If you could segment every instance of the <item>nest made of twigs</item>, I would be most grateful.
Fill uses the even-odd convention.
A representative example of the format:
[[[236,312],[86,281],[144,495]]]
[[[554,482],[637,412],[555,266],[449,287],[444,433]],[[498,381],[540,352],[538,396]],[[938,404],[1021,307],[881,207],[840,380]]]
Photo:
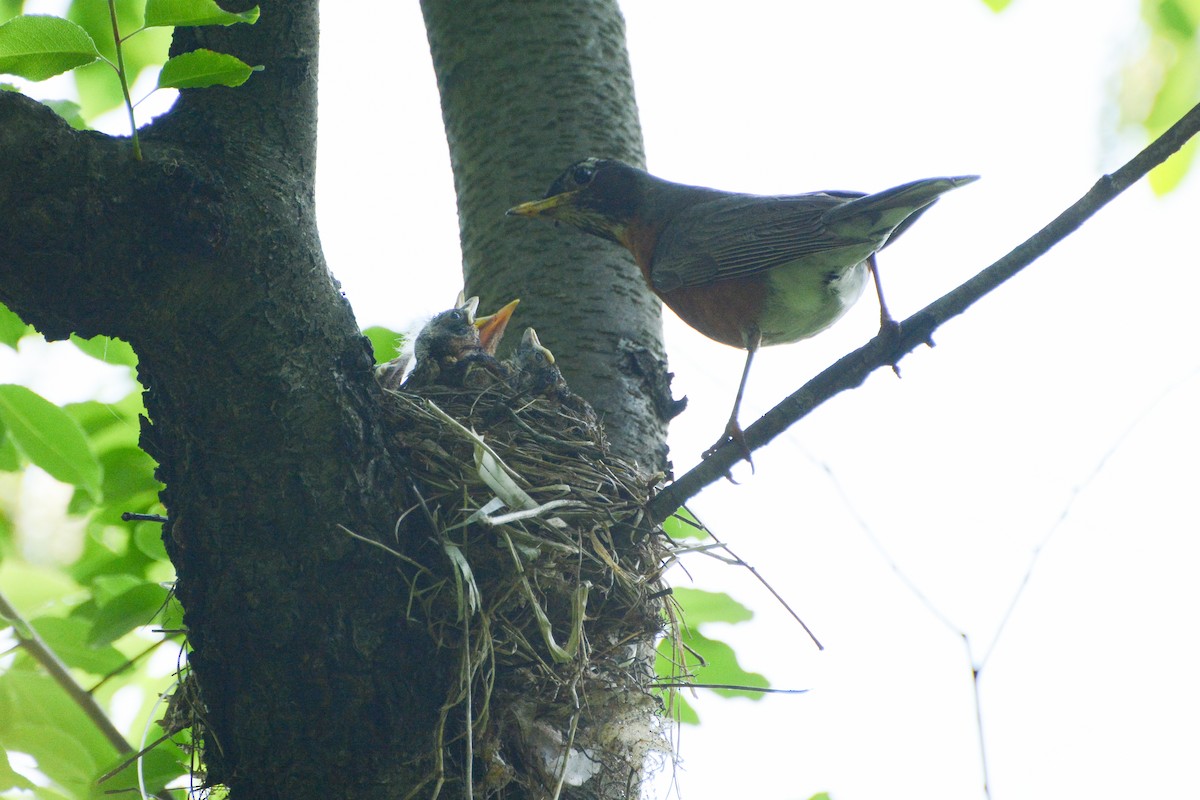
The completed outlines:
[[[438,781],[461,778],[477,797],[500,794],[514,781],[524,785],[526,796],[570,796],[585,784],[588,797],[625,797],[636,784],[648,753],[666,749],[658,732],[658,701],[653,692],[653,643],[664,627],[662,570],[668,555],[666,540],[647,523],[643,510],[651,489],[651,479],[610,453],[591,408],[518,394],[501,380],[482,387],[422,387],[418,393],[385,391],[392,444],[409,463],[415,502],[403,516],[419,515],[431,530],[429,552],[408,566],[441,576],[407,599],[436,642],[461,652],[461,679],[443,707],[443,730],[449,708],[465,706],[473,724],[465,732],[444,731],[437,747]],[[446,744],[466,737],[466,755]]]

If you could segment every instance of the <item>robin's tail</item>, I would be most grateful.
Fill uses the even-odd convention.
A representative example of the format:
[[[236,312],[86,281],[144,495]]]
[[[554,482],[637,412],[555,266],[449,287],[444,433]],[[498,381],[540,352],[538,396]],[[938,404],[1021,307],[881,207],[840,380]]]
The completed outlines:
[[[882,191],[853,199],[826,212],[823,219],[828,230],[841,231],[850,236],[870,238],[871,233],[884,237],[888,244],[899,235],[944,193],[978,180],[979,176],[959,176],[918,180]]]

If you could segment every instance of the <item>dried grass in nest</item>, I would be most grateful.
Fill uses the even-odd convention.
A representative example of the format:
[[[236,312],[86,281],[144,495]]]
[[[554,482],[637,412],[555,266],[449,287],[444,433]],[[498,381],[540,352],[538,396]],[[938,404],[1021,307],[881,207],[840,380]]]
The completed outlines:
[[[588,797],[627,797],[649,752],[665,750],[657,725],[658,702],[653,695],[652,642],[663,629],[662,570],[668,553],[665,538],[652,531],[642,512],[650,490],[650,479],[608,452],[601,431],[585,413],[545,399],[516,396],[502,383],[474,389],[426,388],[419,394],[387,392],[394,446],[409,459],[419,502],[404,513],[424,516],[437,542],[418,562],[400,554],[417,570],[409,600],[411,615],[425,620],[436,642],[460,649],[460,676],[443,709],[431,786],[420,790],[437,794],[444,781],[459,779],[478,796],[504,794],[513,781],[524,785],[526,796],[572,796],[572,786],[584,786]],[[467,733],[448,721],[451,708],[463,709],[474,723]],[[465,753],[446,746],[464,739]]]

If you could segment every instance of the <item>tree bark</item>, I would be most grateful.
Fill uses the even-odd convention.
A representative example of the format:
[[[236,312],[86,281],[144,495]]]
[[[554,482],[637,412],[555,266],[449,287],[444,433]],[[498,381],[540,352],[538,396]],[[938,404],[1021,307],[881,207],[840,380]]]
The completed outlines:
[[[0,97],[0,298],[50,338],[102,334],[121,336],[135,346],[150,420],[143,425],[143,448],[158,460],[170,522],[163,533],[176,570],[192,651],[190,662],[200,688],[208,779],[231,786],[233,797],[399,797],[411,783],[401,754],[427,750],[446,679],[425,632],[414,635],[396,607],[404,587],[393,565],[337,531],[340,524],[367,536],[392,536],[403,465],[385,448],[370,351],[323,260],[316,233],[314,200],[317,4],[268,2],[256,27],[177,31],[175,51],[207,45],[266,68],[240,89],[184,92],[176,109],[144,131],[145,161],[134,162],[127,140],[73,131],[45,108],[9,92]]]
[[[562,3],[555,0],[425,0],[422,4],[439,87],[458,200],[464,269],[469,292],[481,295],[484,308],[494,308],[520,294],[519,323],[536,327],[543,342],[555,353],[572,388],[593,403],[606,421],[615,453],[652,471],[666,468],[665,428],[673,412],[662,344],[661,308],[625,250],[595,238],[503,214],[516,203],[539,197],[566,166],[588,156],[607,156],[642,165],[644,157],[622,17],[614,0]]]

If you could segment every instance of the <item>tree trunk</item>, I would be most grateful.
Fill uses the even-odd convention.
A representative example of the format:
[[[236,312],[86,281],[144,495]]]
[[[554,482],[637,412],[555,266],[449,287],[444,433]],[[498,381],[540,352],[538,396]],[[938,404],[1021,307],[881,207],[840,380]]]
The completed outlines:
[[[396,445],[397,407],[373,380],[370,350],[321,255],[314,214],[317,4],[264,0],[258,25],[177,30],[173,53],[206,46],[266,67],[237,90],[184,91],[176,108],[144,131],[145,161],[132,161],[128,141],[72,130],[46,109],[14,93],[0,95],[0,299],[52,340],[73,333],[119,335],[137,350],[149,419],[143,422],[142,445],[159,462],[169,520],[163,535],[177,570],[198,700],[190,707],[201,734],[208,783],[229,785],[232,798],[389,798],[442,787],[442,796],[465,796],[473,761],[459,700],[462,643],[433,635],[427,609],[413,608],[414,587],[425,573],[457,578],[439,547],[437,514],[412,513],[429,494],[429,480],[410,451]],[[550,255],[551,235],[502,218],[505,206],[538,193],[559,167],[587,150],[629,158],[639,153],[620,20],[611,4],[589,12],[556,3],[453,5],[454,28],[448,3],[425,5],[447,108],[471,287],[487,297],[486,308],[513,292],[523,297],[522,315],[543,330],[578,391],[598,401],[619,454],[656,467],[662,463],[664,418],[646,398],[647,381],[660,379],[662,359],[657,312],[631,264],[608,251],[603,266],[581,258],[599,250],[581,239]],[[556,772],[519,754],[569,752],[568,731],[531,718],[526,711],[493,707],[494,728],[526,740],[526,749],[474,754],[476,786],[511,797],[551,796]],[[610,761],[623,771],[567,789],[563,796],[619,796],[638,783],[629,774],[645,744],[621,743],[625,754]],[[636,547],[631,524],[595,545],[628,569]],[[560,635],[570,619],[571,586],[538,594]],[[563,98],[538,66],[550,54],[560,70],[587,62]],[[616,621],[630,628],[619,640],[644,654],[655,633],[646,616]],[[530,703],[558,703],[580,729],[578,699],[551,684],[552,697],[528,697]],[[615,315],[614,293],[635,313]],[[595,716],[629,712],[595,703]],[[533,725],[518,731],[501,723],[514,718]],[[386,544],[400,559],[355,537]],[[651,587],[657,565],[641,563]],[[589,618],[613,606],[592,602]],[[514,774],[487,775],[499,763]],[[506,81],[515,58],[522,74]]]
[[[665,433],[672,410],[663,348],[660,305],[647,288],[639,271],[624,249],[579,233],[504,215],[506,208],[541,195],[565,166],[593,154],[643,164],[643,149],[625,40],[624,22],[614,0],[516,2],[489,0],[424,0],[423,7],[439,88],[456,185],[466,281],[471,293],[479,293],[488,309],[521,295],[520,321],[536,328],[543,342],[557,355],[570,385],[595,405],[607,423],[614,452],[653,471],[666,468]]]

